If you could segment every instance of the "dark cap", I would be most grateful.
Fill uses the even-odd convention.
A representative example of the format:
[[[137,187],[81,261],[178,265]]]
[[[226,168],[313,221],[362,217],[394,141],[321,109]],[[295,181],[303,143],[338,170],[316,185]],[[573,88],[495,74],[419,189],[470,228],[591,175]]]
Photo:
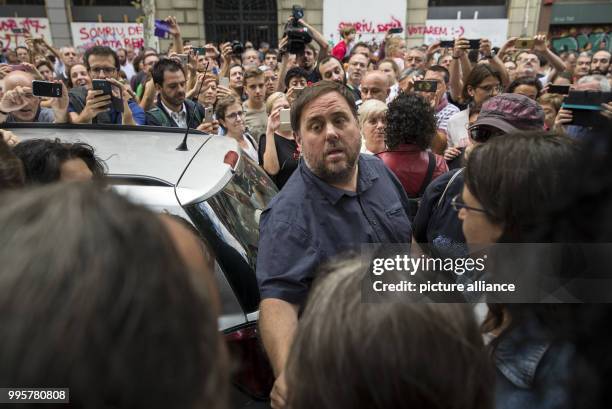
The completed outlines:
[[[501,130],[507,133],[523,130],[540,130],[544,129],[544,111],[535,101],[523,95],[510,93],[505,93],[488,99],[482,106],[481,110],[477,119],[469,128],[470,129],[482,125],[490,126]]]

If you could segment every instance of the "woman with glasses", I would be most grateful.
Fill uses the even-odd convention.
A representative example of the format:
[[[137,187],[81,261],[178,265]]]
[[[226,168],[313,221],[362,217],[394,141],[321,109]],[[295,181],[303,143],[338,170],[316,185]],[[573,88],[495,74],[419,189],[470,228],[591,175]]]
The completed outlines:
[[[464,167],[446,173],[433,181],[425,192],[413,223],[413,238],[429,254],[440,257],[455,257],[467,254],[461,221],[453,208],[452,199],[462,192]],[[469,128],[469,135],[470,141],[466,154],[469,162],[470,150],[475,146],[486,143],[494,137],[522,131],[544,130],[544,111],[536,102],[524,96],[515,94],[503,94],[498,96],[491,98],[482,105],[478,118]],[[495,170],[491,169],[486,172]]]
[[[472,70],[468,76],[462,91],[462,98],[467,105],[466,109],[455,114],[448,120],[447,139],[447,147],[444,153],[444,157],[449,165],[450,170],[460,166],[460,157],[470,143],[467,128],[475,120],[482,104],[490,98],[503,92],[502,77],[499,71],[490,65],[484,64],[478,64]]]
[[[238,143],[243,153],[256,162],[258,162],[258,149],[257,144],[251,135],[246,133],[245,116],[240,99],[230,96],[219,100],[216,107],[215,114],[223,130],[225,135],[235,139]]]
[[[573,179],[579,151],[576,143],[566,136],[540,131],[527,133],[514,133],[474,147],[467,162],[462,192],[453,200],[467,244],[484,245],[498,243],[530,243],[535,234],[560,221],[558,215],[554,216],[550,210],[566,201],[569,181]],[[517,304],[489,304],[489,313],[482,330],[494,339],[489,344],[496,367],[496,409],[525,408],[573,408],[569,379],[576,369],[572,361],[575,349],[571,343],[561,341],[550,333],[561,327],[568,329],[577,323],[564,322],[563,317],[578,305],[521,303]],[[548,266],[552,261],[549,253],[542,254],[542,245],[527,245],[532,250],[518,254],[518,245],[514,244],[512,254],[491,251],[488,275],[494,280],[507,281],[509,276],[519,288],[527,276],[531,283],[541,282],[536,276],[547,270],[532,267],[533,275],[524,260],[534,258]],[[530,293],[543,289],[529,288]],[[542,242],[552,241],[540,236]],[[547,271],[546,279],[552,278]]]
[[[266,110],[268,114],[267,129],[266,133],[261,137],[259,147],[259,163],[276,184],[279,189],[281,189],[298,166],[299,152],[290,124],[281,121],[281,110],[290,110],[290,104],[285,94],[281,92],[275,92],[266,100]]]

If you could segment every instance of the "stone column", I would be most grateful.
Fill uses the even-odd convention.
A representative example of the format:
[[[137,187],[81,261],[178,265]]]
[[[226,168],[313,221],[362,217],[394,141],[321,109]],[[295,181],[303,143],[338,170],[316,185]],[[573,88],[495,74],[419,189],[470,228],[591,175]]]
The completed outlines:
[[[539,14],[541,6],[541,0],[511,0],[508,10],[508,18],[509,22],[508,33],[509,37],[515,36],[519,37],[524,36],[533,36],[537,34],[537,31],[539,19]],[[527,20],[527,27],[525,32],[525,23]]]
[[[406,26],[405,31],[406,31],[409,26],[424,26],[427,20],[428,4],[428,0],[407,0],[407,7]],[[405,32],[407,49],[408,48],[422,45],[424,41],[424,35],[420,34],[409,36]]]
[[[46,4],[47,16],[49,20],[50,29],[52,37],[53,45],[57,48],[70,45],[72,44],[72,40],[70,27],[70,23],[68,15],[70,5],[68,0],[46,0]]]
[[[156,19],[163,19],[169,16],[175,16],[180,26],[183,40],[191,40],[195,43],[205,40],[203,6],[204,0],[156,0]],[[167,49],[172,40],[166,39],[160,39],[160,49],[163,51]]]

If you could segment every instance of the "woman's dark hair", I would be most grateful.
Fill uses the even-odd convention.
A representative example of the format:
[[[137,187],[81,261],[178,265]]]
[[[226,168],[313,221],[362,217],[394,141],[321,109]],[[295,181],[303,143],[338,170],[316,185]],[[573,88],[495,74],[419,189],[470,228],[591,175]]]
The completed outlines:
[[[139,64],[143,61],[144,57],[144,55],[142,54],[137,54],[134,58],[132,62],[135,72],[136,73],[140,72]]]
[[[497,69],[493,67],[489,64],[477,64],[470,72],[468,75],[462,90],[462,97],[465,103],[471,102],[472,98],[469,94],[468,90],[468,86],[474,88],[478,87],[485,80],[490,77],[495,77],[502,85],[501,75]]]
[[[93,147],[84,143],[66,143],[62,142],[58,139],[53,140],[47,139],[31,139],[19,143],[13,150],[16,156],[20,158],[23,163],[25,171],[26,183],[31,184],[44,184],[59,181],[61,176],[61,165],[68,160],[73,159],[79,159],[83,160],[93,175],[94,179],[102,178],[106,171],[104,162],[96,156]]]
[[[535,87],[537,91],[536,98],[540,96],[542,90],[542,86],[539,80],[535,77],[523,76],[516,79],[509,84],[506,91],[508,93],[514,93],[515,89],[520,86],[523,85]]]
[[[230,95],[217,100],[215,110],[215,114],[217,119],[225,120],[226,111],[229,106],[236,104],[240,104],[240,100],[235,97]]]
[[[401,144],[415,144],[422,150],[428,149],[436,132],[436,122],[434,110],[426,100],[417,94],[401,92],[393,101],[388,104],[389,108],[386,115],[387,124],[386,129],[386,144],[391,150]]]
[[[294,67],[290,69],[289,69],[286,74],[284,83],[286,88],[289,88],[289,84],[292,79],[297,77],[298,78],[302,77],[306,80],[308,77],[308,72],[304,69],[300,67]]]
[[[509,134],[492,138],[489,142],[475,146],[470,153],[465,172],[465,185],[487,212],[487,217],[493,222],[503,225],[503,232],[498,242],[521,242],[524,238],[540,226],[554,222],[542,204],[561,202],[568,183],[573,177],[569,170],[578,158],[578,145],[568,137],[550,132],[537,131]]]
[[[21,161],[12,151],[1,135],[0,136],[0,192],[10,189],[22,187],[24,185],[25,181],[23,165]]]
[[[371,273],[359,259],[348,259],[327,266],[320,274],[320,278],[312,289],[308,303],[302,316],[288,360],[286,371],[288,408],[297,409],[321,409],[344,408],[360,409],[415,408],[489,409],[493,407],[494,377],[472,310],[467,304],[444,304],[412,302],[405,300],[367,302],[363,300],[364,283],[368,283]],[[462,378],[462,382],[449,381]]]
[[[41,67],[41,66],[45,66],[50,69],[52,73],[54,72],[54,68],[49,61],[46,60],[42,60],[36,64],[36,67],[37,69]]]
[[[0,288],[0,360],[0,385],[40,385],[70,388],[70,404],[76,407],[99,407],[164,409],[170,407],[193,408],[197,407],[216,408],[224,403],[226,388],[224,353],[217,330],[217,320],[211,302],[212,291],[203,285],[202,275],[209,272],[188,267],[166,226],[158,216],[114,193],[100,188],[94,184],[65,183],[4,195],[0,199],[0,254],[3,284]]]

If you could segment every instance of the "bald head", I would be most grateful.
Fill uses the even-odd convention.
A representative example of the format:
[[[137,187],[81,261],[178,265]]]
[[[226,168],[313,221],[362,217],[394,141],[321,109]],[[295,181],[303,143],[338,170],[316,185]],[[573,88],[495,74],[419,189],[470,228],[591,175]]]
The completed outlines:
[[[361,93],[363,101],[372,100],[370,99],[378,100],[384,103],[386,100],[390,92],[390,86],[388,77],[384,72],[377,70],[366,73],[361,83]]]
[[[34,77],[29,73],[22,71],[13,71],[4,77],[4,86],[3,90],[6,92],[14,89],[18,86],[31,88]]]

